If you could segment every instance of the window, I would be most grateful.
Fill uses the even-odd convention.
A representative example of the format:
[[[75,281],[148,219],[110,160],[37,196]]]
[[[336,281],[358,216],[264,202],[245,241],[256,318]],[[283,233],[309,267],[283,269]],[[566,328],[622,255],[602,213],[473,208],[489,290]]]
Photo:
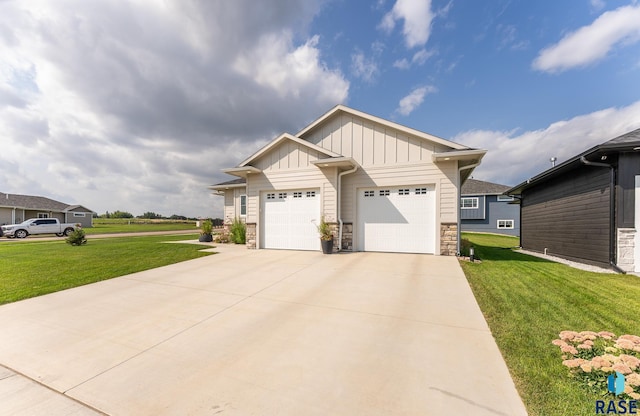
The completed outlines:
[[[389,190],[380,190],[379,192],[379,196],[389,196],[390,192]]]
[[[365,191],[364,194],[365,197],[371,197],[375,196],[375,191]]]
[[[242,216],[246,216],[246,208],[247,196],[245,195],[240,195],[240,215]]]
[[[279,196],[278,194],[279,199],[286,199],[287,197],[287,193],[285,192],[283,193],[279,193]]]
[[[415,192],[416,195],[421,194],[425,194],[427,193],[427,189],[425,188],[417,188],[416,187]]]
[[[85,217],[85,213],[80,213],[74,212],[73,215],[73,217]]]
[[[399,189],[399,195],[409,195],[410,193],[409,189]]]
[[[267,195],[267,199],[275,199],[275,193],[268,193]]]
[[[476,197],[472,198],[461,198],[460,208],[464,209],[477,209],[478,207],[478,199],[479,198]]]
[[[511,196],[503,195],[498,195],[497,197],[497,201],[512,201],[515,199]]]
[[[293,198],[302,198],[302,192],[293,192]]]
[[[314,198],[316,196],[316,192],[314,191],[307,191],[306,194],[307,198]]]
[[[514,220],[510,219],[506,220],[497,220],[497,228],[500,229],[513,229],[514,227]]]
[[[49,218],[49,214],[47,213],[38,213],[37,216],[37,218]]]

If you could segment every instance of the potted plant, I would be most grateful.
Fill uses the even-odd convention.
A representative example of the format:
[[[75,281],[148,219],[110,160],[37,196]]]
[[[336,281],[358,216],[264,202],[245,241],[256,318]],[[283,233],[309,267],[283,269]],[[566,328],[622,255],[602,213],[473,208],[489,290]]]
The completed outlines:
[[[326,222],[322,216],[320,223],[317,227],[319,233],[321,242],[322,250],[324,254],[331,254],[333,251],[333,235],[331,231],[330,225]]]
[[[212,242],[213,240],[212,232],[213,228],[212,222],[210,220],[206,220],[202,223],[201,230],[201,234],[199,238],[199,242]]]

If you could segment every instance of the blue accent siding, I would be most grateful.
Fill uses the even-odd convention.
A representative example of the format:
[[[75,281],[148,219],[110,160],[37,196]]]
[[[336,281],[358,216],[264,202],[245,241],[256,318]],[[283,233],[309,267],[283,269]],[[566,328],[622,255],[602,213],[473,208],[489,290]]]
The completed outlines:
[[[475,211],[473,210],[461,210],[461,231],[483,232],[496,233],[515,236],[520,236],[520,205],[511,203],[508,201],[497,201],[497,195],[465,195],[462,197],[478,197],[479,201],[484,201],[484,219],[470,219],[468,215],[464,211]],[[514,220],[514,229],[498,229],[498,220]]]
[[[460,213],[462,220],[469,219],[477,220],[481,220],[486,218],[485,213],[485,196],[465,196],[461,198],[478,198],[478,209],[466,208],[461,208]]]

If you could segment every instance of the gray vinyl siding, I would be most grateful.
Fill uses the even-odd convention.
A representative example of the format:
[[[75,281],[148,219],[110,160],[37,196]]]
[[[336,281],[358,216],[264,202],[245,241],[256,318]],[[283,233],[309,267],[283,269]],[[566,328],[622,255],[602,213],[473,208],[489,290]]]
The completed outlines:
[[[509,203],[509,201],[497,201],[497,195],[480,195],[476,196],[466,195],[462,197],[479,197],[479,203],[483,209],[473,210],[466,209],[461,211],[461,227],[462,231],[479,232],[495,233],[514,236],[520,236],[520,205]],[[514,229],[498,229],[498,220],[513,220]],[[479,214],[475,217],[469,214],[470,211],[482,211],[484,215],[480,216]]]
[[[461,208],[460,213],[461,220],[482,220],[486,219],[485,210],[485,197],[482,195],[465,195],[460,199],[465,198],[478,198],[478,208]]]
[[[11,224],[12,222],[12,214],[13,208],[6,208],[0,207],[0,225],[4,225]]]
[[[601,264],[609,264],[610,210],[610,173],[608,168],[583,166],[562,176],[523,191],[521,234],[521,245],[526,249],[542,252],[547,249],[549,254]]]

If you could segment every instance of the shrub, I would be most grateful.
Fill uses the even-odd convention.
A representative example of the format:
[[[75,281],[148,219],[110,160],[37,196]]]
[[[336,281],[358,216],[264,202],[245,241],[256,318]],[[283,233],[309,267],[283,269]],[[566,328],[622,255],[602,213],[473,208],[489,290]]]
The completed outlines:
[[[87,243],[87,240],[85,236],[85,232],[80,228],[78,228],[73,232],[65,239],[66,243],[70,244],[73,246],[78,246],[83,245]]]
[[[230,239],[232,243],[239,244],[246,244],[246,226],[239,218],[235,218],[230,228]]]
[[[202,224],[201,229],[201,233],[207,235],[208,235],[212,234],[213,226],[211,221],[209,220],[205,220]]]
[[[604,331],[600,332],[584,331],[580,332],[572,331],[562,331],[557,339],[553,340],[552,344],[558,346],[562,353],[563,365],[569,368],[570,374],[582,382],[585,386],[598,393],[603,394],[607,392],[607,381],[609,375],[618,372],[627,377],[624,391],[619,397],[623,398],[640,399],[640,337],[633,335],[622,335],[616,338],[613,333]]]
[[[320,239],[324,241],[329,241],[333,240],[333,236],[330,225],[326,222],[325,223],[324,215],[321,219],[320,223],[317,227],[318,232],[320,236]]]
[[[470,248],[472,247],[472,243],[467,239],[461,239],[460,244],[460,255],[465,257],[469,257],[470,253]]]

